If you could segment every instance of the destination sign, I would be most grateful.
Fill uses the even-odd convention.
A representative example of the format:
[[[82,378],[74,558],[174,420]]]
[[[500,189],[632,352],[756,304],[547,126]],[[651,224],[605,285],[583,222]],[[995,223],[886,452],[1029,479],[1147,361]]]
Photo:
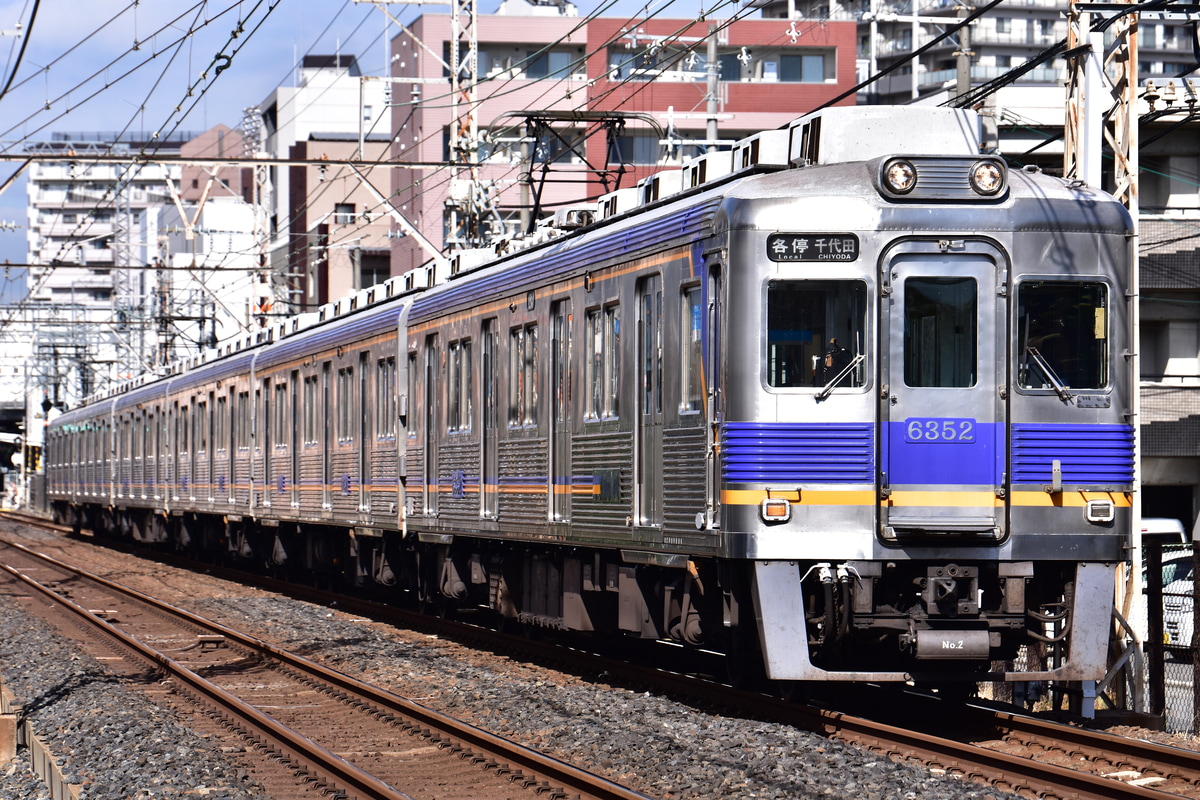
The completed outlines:
[[[770,260],[778,262],[824,262],[839,261],[848,262],[857,260],[859,253],[859,240],[856,234],[849,233],[778,233],[767,236],[767,255]]]

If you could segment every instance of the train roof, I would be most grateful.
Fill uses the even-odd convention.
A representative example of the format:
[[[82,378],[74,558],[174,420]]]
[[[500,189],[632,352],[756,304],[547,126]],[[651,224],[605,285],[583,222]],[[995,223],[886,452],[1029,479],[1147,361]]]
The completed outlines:
[[[878,163],[891,154],[931,153],[968,158],[979,158],[982,139],[978,115],[972,111],[919,106],[877,107],[832,107],[801,117],[786,128],[758,133],[736,143],[730,151],[709,153],[684,163],[682,169],[661,171],[630,187],[603,196],[592,206],[562,209],[530,236],[498,242],[491,247],[454,253],[445,263],[431,264],[328,304],[314,312],[290,318],[169,366],[163,374],[148,374],[110,388],[59,418],[68,423],[77,413],[106,399],[120,398],[122,404],[138,402],[218,376],[238,374],[254,362],[265,365],[345,336],[365,337],[396,326],[401,309],[410,304],[415,321],[506,293],[525,277],[550,278],[576,270],[581,262],[594,263],[660,248],[665,241],[693,242],[714,224],[736,228],[794,228],[795,204],[819,197],[824,212],[848,222],[863,213],[863,226],[882,229],[911,227],[911,203],[888,203],[877,192]],[[1051,217],[1055,229],[1108,227],[1126,231],[1133,229],[1128,213],[1115,199],[1103,192],[1033,172],[1012,171],[1006,195],[994,203],[1010,208],[1004,227],[1047,229],[1046,203],[1056,211]],[[986,226],[974,206],[965,210],[943,207],[947,228]],[[1020,209],[1037,204],[1024,219]],[[763,212],[769,200],[778,210]]]

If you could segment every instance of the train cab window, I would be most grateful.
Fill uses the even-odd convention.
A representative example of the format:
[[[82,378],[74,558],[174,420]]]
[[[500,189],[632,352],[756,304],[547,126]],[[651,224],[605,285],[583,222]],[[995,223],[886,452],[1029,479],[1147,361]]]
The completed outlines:
[[[836,388],[859,387],[866,383],[865,345],[866,341],[867,291],[865,282],[853,280],[812,280],[808,281],[770,281],[767,288],[766,339],[766,378],[768,387],[777,388],[822,387],[832,384]]]
[[[703,315],[701,286],[692,286],[684,289],[682,293],[680,338],[682,351],[680,360],[681,372],[681,413],[693,413],[701,411],[703,396],[702,352],[702,323]]]
[[[978,370],[977,345],[977,282],[972,278],[938,277],[912,277],[904,282],[904,376],[906,385],[912,387],[953,388],[970,387],[976,385]]]
[[[1098,389],[1109,385],[1108,287],[1103,283],[1080,281],[1026,281],[1019,285],[1016,352],[1018,386],[1025,389]]]

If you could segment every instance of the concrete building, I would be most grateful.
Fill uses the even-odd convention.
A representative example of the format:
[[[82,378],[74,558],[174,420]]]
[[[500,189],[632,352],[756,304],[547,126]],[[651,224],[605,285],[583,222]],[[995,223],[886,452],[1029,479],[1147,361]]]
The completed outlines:
[[[390,139],[385,133],[366,135],[361,142],[355,134],[314,133],[305,141],[294,143],[289,156],[298,161],[329,161],[325,164],[296,164],[290,168],[289,184],[293,200],[288,241],[288,285],[292,309],[301,313],[315,310],[321,305],[386,280],[392,275],[389,232],[392,225],[387,210],[363,180],[368,181],[384,195],[390,182],[390,169],[361,169],[362,177],[339,163],[353,160],[375,163],[387,160]]]
[[[132,137],[92,133],[58,135],[29,149],[29,155],[54,157],[32,162],[27,170],[27,255],[29,293],[22,310],[28,321],[28,349],[21,354],[28,359],[34,395],[44,391],[53,403],[73,405],[102,384],[139,374],[153,362],[147,348],[149,287],[144,268],[157,257],[157,236],[146,228],[146,211],[171,203],[168,181],[179,182],[179,165],[146,164],[135,166],[94,158],[101,155],[132,155],[151,145],[156,153],[175,156],[194,133],[179,133],[151,143]]]
[[[855,84],[855,22],[795,26],[775,20],[713,21],[655,19],[633,25],[620,19],[577,20],[568,6],[559,16],[546,16],[543,8],[508,2],[498,13],[477,18],[479,80],[474,122],[481,134],[473,159],[485,164],[474,172],[428,167],[397,170],[394,188],[396,209],[438,247],[469,242],[478,232],[457,224],[467,203],[475,203],[483,232],[494,238],[527,229],[533,217],[545,216],[562,206],[589,202],[614,189],[634,186],[641,177],[704,151],[706,145],[724,146],[751,133],[780,126],[834,98]],[[436,54],[450,52],[451,20],[447,15],[425,14],[392,42],[393,77],[411,82],[396,82],[392,157],[395,162],[444,162],[451,157],[451,136],[458,137],[449,96],[448,73]],[[409,236],[400,236],[393,245],[393,272],[399,275],[428,261],[432,255]],[[709,36],[716,30],[716,90],[713,104],[708,103]],[[718,126],[716,140],[708,141],[709,119]]]
[[[385,81],[363,76],[354,55],[305,55],[298,68],[294,86],[277,87],[256,109],[246,111],[260,133],[261,141],[251,143],[250,149],[278,159],[288,159],[297,144],[308,142],[312,136],[342,135],[355,143],[388,131],[390,85]],[[297,281],[302,277],[292,273],[293,243],[290,238],[295,230],[297,208],[304,219],[305,200],[291,188],[292,167],[270,166],[255,178],[254,196],[265,209],[264,232],[265,241],[264,266],[269,276],[273,292],[272,313],[286,314],[298,311],[303,298],[297,294]],[[344,156],[353,156],[357,149],[351,147]]]

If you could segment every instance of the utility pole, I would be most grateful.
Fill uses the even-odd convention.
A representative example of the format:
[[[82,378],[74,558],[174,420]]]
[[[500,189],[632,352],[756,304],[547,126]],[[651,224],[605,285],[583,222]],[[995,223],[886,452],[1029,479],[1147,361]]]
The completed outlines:
[[[483,244],[485,238],[482,232],[482,210],[478,204],[479,171],[474,165],[478,149],[478,126],[476,112],[478,73],[478,42],[475,0],[451,0],[450,74],[451,88],[451,126],[450,158],[451,164],[450,199],[447,206],[449,217],[447,245],[453,248],[464,248]]]
[[[1107,143],[1113,154],[1113,195],[1126,206],[1132,219],[1133,236],[1129,244],[1131,273],[1128,277],[1130,312],[1130,334],[1128,376],[1131,386],[1139,387],[1140,293],[1137,240],[1139,207],[1138,194],[1138,131],[1137,108],[1138,52],[1137,41],[1139,13],[1131,3],[1083,3],[1073,0],[1069,9],[1067,47],[1068,65],[1063,176],[1103,189],[1102,157],[1103,143]],[[1143,559],[1141,532],[1141,491],[1140,390],[1133,391],[1129,416],[1134,438],[1134,471],[1131,516],[1129,572],[1116,594],[1116,606],[1123,618],[1138,626],[1146,613],[1140,584]],[[1103,32],[1092,32],[1091,22],[1094,15],[1112,18],[1112,44],[1106,53]],[[1083,688],[1084,714],[1094,713],[1095,682],[1086,682]],[[1139,687],[1145,677],[1136,670],[1129,680]]]
[[[960,27],[958,32],[959,48],[955,53],[956,59],[956,95],[961,97],[971,90],[971,61],[973,54],[970,45],[970,24]],[[965,2],[958,6],[958,15],[960,19],[968,16],[972,9]]]
[[[707,72],[706,110],[707,114],[706,129],[706,138],[708,142],[705,151],[710,153],[717,152],[719,99],[719,56],[717,32],[717,25],[710,24],[708,29],[706,62]]]

